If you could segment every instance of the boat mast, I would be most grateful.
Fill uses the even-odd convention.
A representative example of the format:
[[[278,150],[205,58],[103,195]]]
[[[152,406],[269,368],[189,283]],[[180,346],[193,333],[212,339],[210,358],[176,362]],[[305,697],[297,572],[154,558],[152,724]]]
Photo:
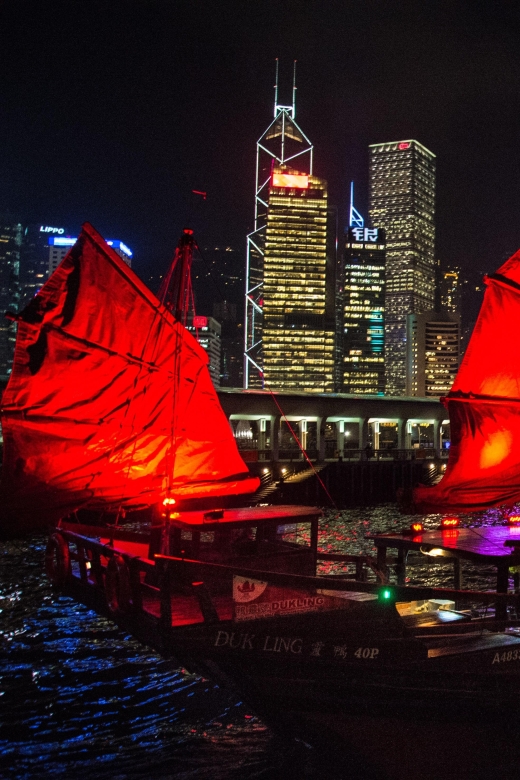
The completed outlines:
[[[194,314],[194,309],[191,276],[191,269],[194,250],[196,246],[192,229],[185,228],[182,234],[175,252],[170,268],[161,285],[158,297],[162,304],[172,313],[176,320],[186,327],[189,313]]]

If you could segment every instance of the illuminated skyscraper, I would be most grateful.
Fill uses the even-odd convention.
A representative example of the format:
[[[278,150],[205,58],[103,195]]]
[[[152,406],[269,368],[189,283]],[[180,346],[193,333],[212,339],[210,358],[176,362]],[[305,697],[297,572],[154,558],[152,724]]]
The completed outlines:
[[[332,389],[333,334],[334,283],[334,249],[326,227],[335,221],[327,204],[326,182],[313,177],[313,146],[295,121],[295,79],[293,75],[292,105],[281,105],[278,101],[278,66],[277,62],[274,110],[274,119],[257,143],[254,231],[248,236],[246,279],[244,387],[261,387],[265,379],[269,385],[277,388],[294,387],[316,390]]]
[[[12,319],[3,316],[4,312],[10,312],[14,315],[18,312],[20,299],[19,277],[20,265],[20,255],[23,232],[22,225],[9,216],[0,215],[0,310],[2,314],[0,318],[0,380],[5,381],[11,373],[16,335],[16,322]]]
[[[215,388],[220,388],[221,354],[221,326],[219,322],[212,317],[208,317],[200,315],[189,315],[186,327],[188,331],[192,334],[207,353],[209,357],[209,372]]]
[[[62,261],[70,249],[77,242],[77,237],[63,236],[50,236],[48,240],[49,248],[49,258],[48,275],[51,275]],[[131,264],[132,251],[121,240],[106,239],[107,244],[117,253],[130,268]]]
[[[20,280],[21,308],[28,304],[50,275],[49,264],[49,237],[54,236],[63,236],[68,231],[63,227],[53,227],[39,223],[28,224],[24,229],[20,260]]]
[[[443,310],[460,313],[461,307],[461,290],[460,267],[456,266],[450,266],[440,273],[440,305]]]
[[[335,260],[327,237],[335,232],[329,228],[334,218],[328,207],[326,182],[314,176],[302,174],[284,165],[274,169],[269,189],[263,277],[263,364],[265,380],[270,389],[301,390],[313,392],[334,392],[335,321],[334,312]]]
[[[385,316],[384,312],[385,296],[385,239],[383,230],[360,227],[350,227],[345,238],[344,262],[341,276],[338,314],[341,319],[340,327],[342,346],[340,388],[342,392],[362,394],[383,394],[385,390],[384,337]]]
[[[406,393],[406,315],[431,311],[435,304],[435,263],[434,252],[435,230],[435,155],[415,140],[370,145],[369,149],[370,159],[370,215],[373,226],[386,230],[385,357],[387,394],[401,396]]]
[[[425,313],[408,315],[407,320],[408,331],[407,336],[407,396],[437,397],[446,395],[452,387],[460,362],[460,313],[430,311]]]

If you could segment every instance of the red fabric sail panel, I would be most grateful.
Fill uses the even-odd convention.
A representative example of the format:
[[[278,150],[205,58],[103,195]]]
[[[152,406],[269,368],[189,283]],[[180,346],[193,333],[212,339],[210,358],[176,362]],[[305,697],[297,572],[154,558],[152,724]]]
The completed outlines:
[[[520,341],[514,327],[520,311],[520,252],[516,252],[492,277],[486,279],[487,286],[481,310],[463,361],[451,391],[444,402],[449,412],[451,431],[451,446],[446,472],[440,483],[432,487],[419,487],[414,490],[414,506],[419,511],[439,511],[445,508],[474,509],[520,502]]]
[[[520,340],[513,325],[520,312],[520,289],[508,288],[494,279],[488,279],[483,304],[467,350],[449,396],[459,392],[480,396],[492,396],[498,398],[520,398]]]
[[[416,510],[420,512],[441,511],[445,509],[457,509],[465,511],[505,504],[511,505],[520,501],[520,403],[508,406],[495,402],[449,400],[448,405],[451,427],[451,446],[446,473],[438,484],[432,487],[415,487],[413,498]]]
[[[515,254],[510,257],[498,270],[495,275],[504,277],[520,287],[520,249]]]
[[[224,495],[253,491],[259,482],[249,477],[212,384],[207,367],[207,354],[88,224],[66,258],[20,317],[13,371],[2,401],[2,424],[4,436],[4,461],[0,494],[5,522],[16,522],[21,526],[30,524],[35,513],[43,520],[52,520],[81,507],[117,508],[149,505],[162,499],[170,486],[174,495]]]

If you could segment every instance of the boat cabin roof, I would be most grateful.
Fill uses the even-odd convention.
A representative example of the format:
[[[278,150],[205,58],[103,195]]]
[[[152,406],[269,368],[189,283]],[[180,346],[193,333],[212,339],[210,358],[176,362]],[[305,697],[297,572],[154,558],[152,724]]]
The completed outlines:
[[[317,507],[283,505],[279,506],[266,506],[241,508],[219,509],[208,511],[182,511],[178,513],[172,512],[169,524],[178,526],[185,530],[198,531],[209,531],[224,527],[231,528],[251,527],[261,525],[284,525],[317,521],[323,515],[322,510]]]
[[[510,566],[520,565],[520,528],[513,526],[494,526],[475,528],[459,528],[431,531],[425,531],[415,534],[409,532],[378,534],[370,536],[377,548],[394,548],[402,550],[419,550],[427,553],[436,547],[444,551],[450,556],[474,561],[474,562],[496,564],[507,559]]]

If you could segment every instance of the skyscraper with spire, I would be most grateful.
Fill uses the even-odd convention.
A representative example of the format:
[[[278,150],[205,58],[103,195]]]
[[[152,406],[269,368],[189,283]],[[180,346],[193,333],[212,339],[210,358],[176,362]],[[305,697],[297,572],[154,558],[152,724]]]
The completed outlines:
[[[385,390],[385,366],[384,362],[385,348],[384,336],[385,318],[385,230],[365,228],[364,219],[354,206],[354,185],[352,181],[350,198],[349,223],[345,232],[343,252],[338,277],[337,315],[338,321],[338,342],[341,347],[338,351],[337,380],[338,387],[342,392],[358,394],[383,394]]]
[[[386,395],[406,395],[407,314],[418,314],[434,309],[435,299],[435,178],[436,174],[435,155],[415,140],[373,144],[369,147],[370,215],[373,227],[384,228],[386,235],[385,353],[386,381]]]
[[[313,175],[313,146],[295,121],[295,67],[293,74],[292,105],[283,105],[278,102],[278,64],[277,60],[275,91],[274,119],[257,143],[257,152],[254,231],[248,236],[247,262],[244,384],[246,388],[266,385],[270,389],[302,390],[314,392],[329,392],[334,390],[335,328],[334,315],[335,275],[335,212],[329,207],[326,181]]]

